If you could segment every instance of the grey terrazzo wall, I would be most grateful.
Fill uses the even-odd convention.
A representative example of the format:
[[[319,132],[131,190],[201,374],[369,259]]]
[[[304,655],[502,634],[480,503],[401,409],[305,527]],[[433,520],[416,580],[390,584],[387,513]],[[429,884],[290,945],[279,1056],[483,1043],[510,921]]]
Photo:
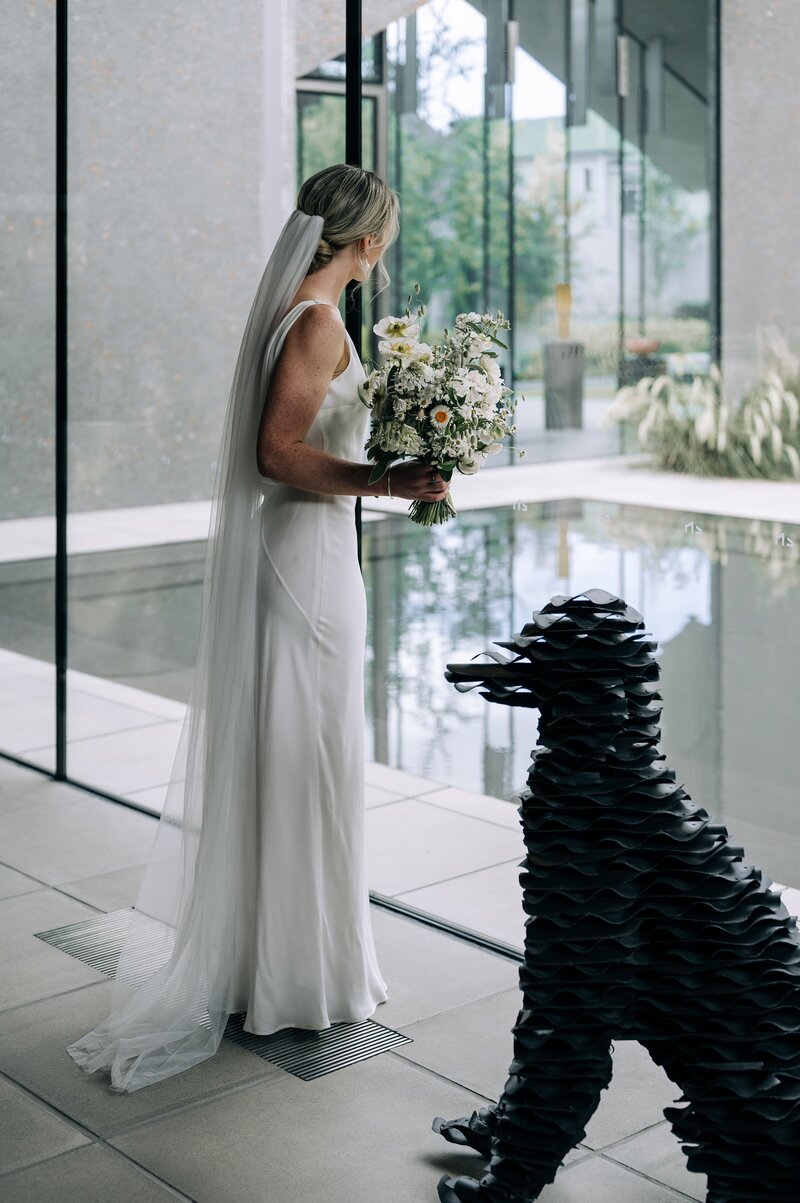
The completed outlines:
[[[76,0],[69,7],[69,504],[72,511],[207,498],[239,342],[269,247],[294,198],[294,164],[274,132],[291,128],[282,109],[291,93],[280,76],[281,46],[266,45],[282,32],[279,12],[269,21],[263,0],[196,0],[164,6],[149,0],[131,6]],[[0,310],[7,341],[1,380],[0,518],[53,513],[54,4],[38,0],[6,8],[6,38],[0,45],[4,179],[2,194],[4,233]]]
[[[721,52],[722,158],[722,318],[724,371],[733,395],[751,383],[756,373],[760,331],[772,323],[800,350],[800,75],[800,4],[795,0],[722,0]]]

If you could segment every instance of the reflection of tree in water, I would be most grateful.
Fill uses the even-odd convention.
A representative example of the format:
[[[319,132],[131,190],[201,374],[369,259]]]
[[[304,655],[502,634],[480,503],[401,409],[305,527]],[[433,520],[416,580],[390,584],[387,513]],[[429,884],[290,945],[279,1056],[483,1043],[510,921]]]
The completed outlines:
[[[414,715],[424,733],[424,761],[415,771],[430,773],[434,757],[441,755],[449,736],[462,720],[444,676],[446,662],[461,655],[473,656],[476,644],[490,642],[493,634],[507,626],[511,576],[510,518],[476,511],[437,528],[421,528],[403,518],[384,520],[364,530],[363,559],[369,614],[367,650],[367,709],[374,715],[380,712],[381,700],[374,692],[384,687],[390,714],[401,708],[404,714]],[[382,655],[383,664],[375,664],[375,655]]]

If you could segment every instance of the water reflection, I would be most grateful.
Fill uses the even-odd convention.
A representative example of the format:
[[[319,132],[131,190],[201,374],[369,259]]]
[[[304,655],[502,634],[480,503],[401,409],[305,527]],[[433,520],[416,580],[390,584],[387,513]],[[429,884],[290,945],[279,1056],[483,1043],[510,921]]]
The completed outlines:
[[[800,813],[795,792],[794,749],[799,714],[800,632],[795,618],[800,580],[798,528],[774,523],[576,500],[468,512],[446,527],[423,530],[399,516],[365,524],[363,554],[369,609],[367,681],[368,757],[452,785],[510,800],[523,786],[537,733],[535,712],[488,704],[477,689],[462,696],[443,677],[446,661],[466,660],[517,630],[555,593],[574,594],[595,585],[616,593],[640,610],[657,644],[662,673],[662,751],[693,799],[726,819],[734,837],[744,843],[748,856],[779,882],[800,883]]]

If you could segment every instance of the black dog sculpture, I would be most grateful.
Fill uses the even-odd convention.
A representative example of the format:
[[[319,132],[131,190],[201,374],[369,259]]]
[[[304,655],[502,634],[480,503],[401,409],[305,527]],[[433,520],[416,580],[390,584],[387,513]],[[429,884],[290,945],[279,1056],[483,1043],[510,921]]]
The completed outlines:
[[[759,870],[743,863],[743,851],[728,844],[727,831],[692,801],[660,754],[660,670],[640,614],[613,594],[595,588],[572,597],[556,596],[509,642],[496,643],[514,655],[487,652],[496,664],[448,664],[445,676],[460,692],[483,684],[482,698],[540,710],[539,739],[519,808],[527,853],[521,876],[526,914],[524,963],[519,970],[523,1004],[513,1030],[513,1059],[500,1101],[459,1120],[434,1119],[433,1128],[453,1143],[468,1144],[490,1161],[482,1179],[444,1176],[438,1184],[440,1203],[530,1203],[554,1177],[565,1155],[581,1139],[611,1075],[611,1040],[638,1040],[682,1091],[681,1105],[664,1109],[694,1171],[708,1174],[707,1203],[790,1203],[800,1200],[800,944],[796,924]]]

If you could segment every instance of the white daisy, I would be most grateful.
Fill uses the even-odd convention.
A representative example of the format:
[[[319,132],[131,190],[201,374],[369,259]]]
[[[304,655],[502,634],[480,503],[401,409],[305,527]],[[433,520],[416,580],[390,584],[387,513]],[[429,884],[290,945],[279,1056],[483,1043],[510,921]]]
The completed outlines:
[[[450,420],[452,415],[452,411],[450,407],[444,404],[436,404],[433,408],[430,415],[430,419],[433,425],[438,428],[442,428],[446,427]]]

